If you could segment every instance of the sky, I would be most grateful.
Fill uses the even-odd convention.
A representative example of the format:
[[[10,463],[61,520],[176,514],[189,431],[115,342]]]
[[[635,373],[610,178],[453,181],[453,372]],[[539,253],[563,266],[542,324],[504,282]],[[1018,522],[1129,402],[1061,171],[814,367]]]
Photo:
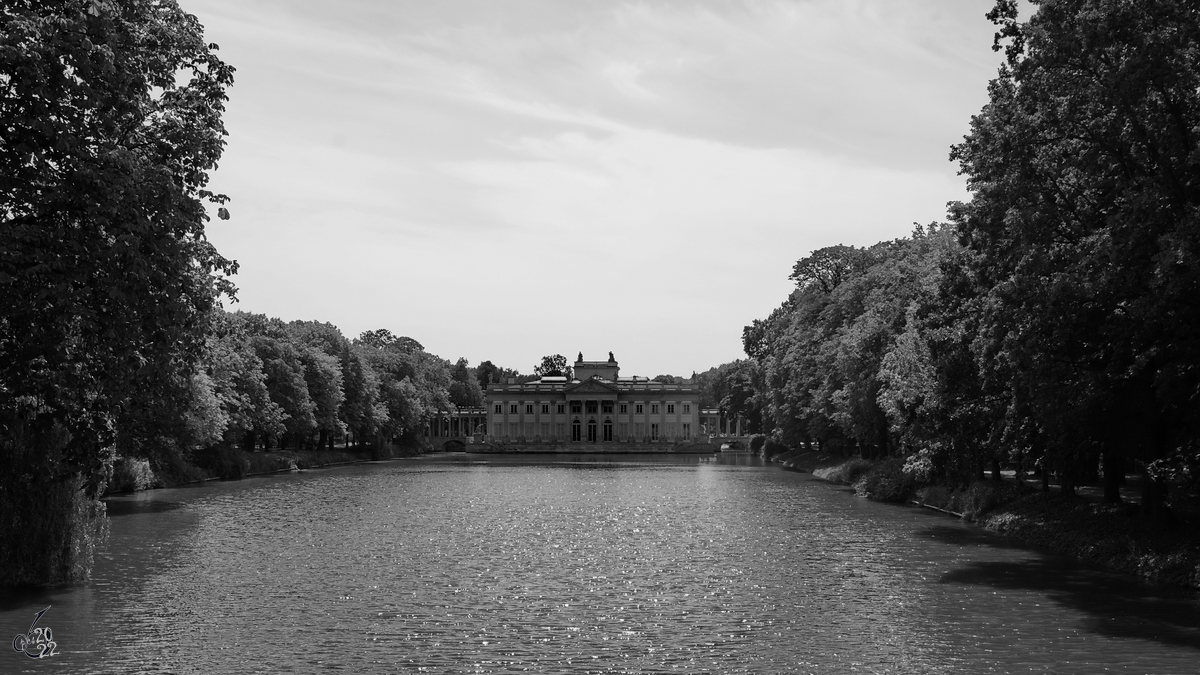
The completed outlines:
[[[987,100],[986,88],[1001,60],[990,50],[994,28],[984,17],[993,0],[570,1],[550,0],[181,0],[237,72],[224,119],[229,142],[210,187],[230,196],[231,220],[210,222],[207,235],[222,254],[239,262],[237,309],[283,318],[329,321],[349,337],[380,327],[414,338],[443,359],[486,360],[527,373],[548,353],[604,360],[612,350],[626,375],[691,374],[742,357],[741,330],[786,300],[793,264],[816,249],[840,243],[861,246],[909,235],[914,224],[944,220],[947,202],[969,198],[948,152]]]

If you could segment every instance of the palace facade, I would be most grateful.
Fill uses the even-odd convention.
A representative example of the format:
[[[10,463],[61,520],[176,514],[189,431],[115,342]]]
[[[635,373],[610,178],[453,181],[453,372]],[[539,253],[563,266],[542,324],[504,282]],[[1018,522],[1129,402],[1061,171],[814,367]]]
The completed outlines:
[[[619,377],[619,365],[610,351],[608,361],[584,361],[581,353],[574,365],[574,380],[563,377],[543,377],[539,380],[525,383],[505,382],[490,385],[487,392],[488,441],[501,443],[549,443],[584,444],[607,443],[689,443],[701,435],[699,393],[692,385],[659,383],[640,377]]]

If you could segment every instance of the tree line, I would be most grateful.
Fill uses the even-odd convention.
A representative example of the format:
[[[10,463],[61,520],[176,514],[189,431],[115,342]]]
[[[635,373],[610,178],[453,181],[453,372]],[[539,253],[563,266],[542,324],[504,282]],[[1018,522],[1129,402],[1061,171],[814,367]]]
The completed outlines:
[[[194,369],[156,373],[156,383],[131,401],[132,418],[120,421],[114,450],[121,455],[169,461],[162,453],[183,453],[220,444],[246,450],[331,448],[338,444],[361,446],[403,441],[421,435],[434,414],[459,406],[482,406],[483,390],[476,373],[463,358],[453,364],[425,351],[422,345],[412,338],[396,336],[386,329],[369,331],[350,341],[332,324],[313,321],[285,322],[259,314],[216,311]]]
[[[836,246],[820,249],[797,262],[791,276],[797,287],[777,310],[745,328],[743,340],[755,393],[752,401],[768,431],[792,446],[812,443],[871,456],[902,455],[910,470],[966,482],[1005,464],[1054,473],[1067,493],[1082,481],[1103,480],[1106,499],[1117,501],[1125,470],[1143,471],[1146,508],[1160,509],[1167,483],[1178,479],[1195,486],[1200,470],[1200,127],[1200,14],[1190,3],[1166,0],[1122,4],[1095,0],[1046,0],[1028,21],[1019,21],[1015,0],[1000,0],[989,16],[999,27],[994,48],[1005,50],[1005,61],[989,88],[989,103],[971,120],[970,133],[951,150],[972,195],[968,202],[950,204],[948,222],[917,228],[912,236],[863,248]]]

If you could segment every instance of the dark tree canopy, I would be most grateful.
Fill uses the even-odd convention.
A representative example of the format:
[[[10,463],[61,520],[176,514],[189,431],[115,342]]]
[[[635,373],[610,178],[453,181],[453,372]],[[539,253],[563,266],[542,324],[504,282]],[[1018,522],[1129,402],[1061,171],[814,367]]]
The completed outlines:
[[[573,377],[573,368],[569,363],[566,357],[560,354],[555,354],[543,357],[540,364],[534,368],[534,374],[541,377],[550,376],[564,376],[570,379]]]
[[[225,147],[221,115],[233,72],[204,40],[200,24],[172,2],[133,1],[118,3],[42,2],[6,3],[0,40],[0,120],[0,304],[0,403],[7,415],[17,415],[38,434],[59,423],[71,434],[60,471],[97,470],[102,450],[112,439],[112,417],[148,374],[188,368],[197,356],[206,331],[206,317],[219,292],[233,292],[222,274],[231,274],[236,266],[220,256],[204,237],[205,201],[223,203],[225,198],[207,191],[208,175]]]
[[[234,70],[216,56],[216,46],[205,42],[200,24],[170,0],[106,2],[16,1],[0,6],[0,408],[5,479],[38,483],[83,479],[90,495],[101,486],[117,420],[135,393],[194,369],[206,336],[209,315],[219,293],[233,293],[227,278],[237,266],[220,256],[204,236],[206,202],[222,205],[226,198],[208,191],[208,171],[215,167],[225,144],[221,117]]]
[[[806,257],[797,262],[789,279],[794,280],[800,289],[817,288],[826,293],[830,293],[845,280],[862,269],[867,262],[866,252],[853,246],[837,245],[816,250]]]
[[[1163,0],[1129,3],[1094,0],[1045,1],[1027,22],[1019,22],[1014,1],[1001,0],[990,15],[1001,27],[996,44],[1006,41],[1007,62],[989,88],[990,102],[972,121],[970,134],[953,150],[974,196],[952,211],[964,244],[976,253],[970,267],[984,301],[981,351],[988,356],[984,378],[1007,381],[1004,396],[1028,402],[1043,441],[1063,462],[1102,446],[1110,464],[1127,450],[1149,461],[1195,441],[1200,427],[1200,339],[1200,215],[1200,15],[1192,3]],[[1141,427],[1137,434],[1120,426]]]
[[[1127,470],[1144,471],[1142,509],[1156,521],[1166,503],[1163,481],[1200,473],[1200,262],[1200,10],[1183,0],[1034,0],[1036,14],[1021,22],[1015,0],[999,0],[988,16],[999,25],[995,45],[1007,58],[988,88],[989,102],[971,121],[970,132],[952,151],[971,192],[970,202],[950,205],[950,225],[916,229],[912,237],[859,249],[845,245],[821,249],[798,261],[790,277],[798,286],[771,315],[744,328],[743,344],[761,379],[751,381],[771,433],[790,444],[816,439],[827,449],[842,447],[869,455],[907,454],[915,473],[969,483],[990,467],[997,481],[1004,461],[1054,474],[1067,495],[1077,482],[1104,480],[1106,499],[1120,500],[1119,484]]]

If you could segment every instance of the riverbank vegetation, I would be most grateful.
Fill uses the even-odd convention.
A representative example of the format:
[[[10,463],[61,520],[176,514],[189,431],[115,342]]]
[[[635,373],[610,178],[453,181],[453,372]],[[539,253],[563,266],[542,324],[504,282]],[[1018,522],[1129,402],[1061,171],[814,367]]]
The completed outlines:
[[[209,175],[225,148],[222,114],[235,71],[204,38],[201,25],[172,0],[10,3],[0,10],[0,119],[5,120],[0,156],[0,500],[0,586],[61,583],[85,578],[106,527],[101,496],[111,489],[127,490],[361,458],[379,458],[420,449],[423,428],[434,414],[453,405],[481,405],[487,378],[510,372],[486,362],[474,370],[461,358],[455,365],[427,352],[416,340],[376,329],[350,341],[329,323],[278,319],[222,309],[221,300],[233,300],[236,263],[221,256],[204,236],[210,213],[228,219],[227,197],[208,190]]]
[[[989,473],[998,486],[1003,471],[1035,472],[1044,490],[1055,489],[1062,497],[999,499],[1023,514],[1028,504],[1063,513],[1057,522],[1066,529],[1092,513],[1099,520],[1131,511],[1121,490],[1129,476],[1138,476],[1137,525],[1125,527],[1184,542],[1197,525],[1195,505],[1200,487],[1200,228],[1200,17],[1186,3],[1162,0],[1134,5],[1076,0],[1043,1],[1030,21],[1018,21],[1015,2],[1000,0],[991,14],[1006,61],[989,87],[989,103],[972,119],[970,133],[952,151],[971,192],[970,202],[951,204],[948,222],[916,227],[911,236],[864,247],[831,245],[798,260],[790,276],[797,286],[777,310],[744,330],[749,414],[771,438],[793,449],[881,460],[857,480],[874,497],[901,500],[935,487],[962,498]],[[1071,499],[1082,485],[1099,485],[1104,506],[1078,507]],[[1042,517],[1024,516],[1009,529],[1026,532]]]

